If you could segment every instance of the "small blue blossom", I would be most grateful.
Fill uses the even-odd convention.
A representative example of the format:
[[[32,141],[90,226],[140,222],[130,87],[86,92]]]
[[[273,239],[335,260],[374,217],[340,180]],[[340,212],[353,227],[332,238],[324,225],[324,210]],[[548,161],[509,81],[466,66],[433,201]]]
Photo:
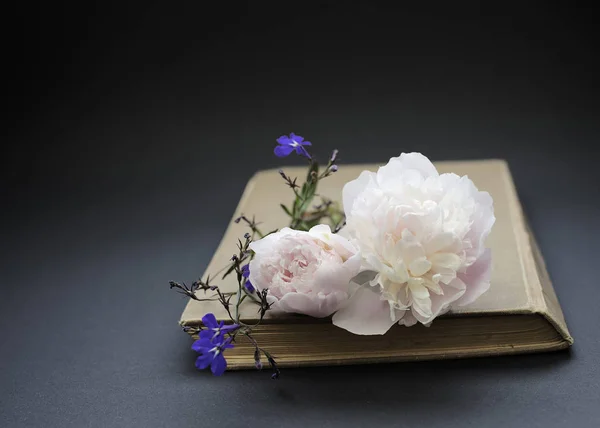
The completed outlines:
[[[200,331],[200,338],[218,342],[223,340],[224,335],[232,332],[239,328],[238,324],[225,325],[224,321],[218,322],[215,317],[213,313],[207,313],[202,319],[203,324],[206,328]]]
[[[249,264],[245,264],[241,269],[243,277],[247,279],[244,285],[248,292],[250,293],[254,293],[255,289],[255,288],[249,279],[250,272],[249,269]]]
[[[218,337],[219,340],[215,341],[205,338],[201,338],[193,343],[192,348],[195,351],[201,354],[196,360],[195,364],[197,368],[203,370],[210,366],[213,374],[219,376],[223,374],[227,367],[227,363],[223,354],[226,349],[229,349],[234,347],[231,343],[231,337],[223,340],[222,337]]]
[[[241,269],[242,274],[244,278],[249,278],[250,271],[249,270],[249,264],[245,264]]]
[[[282,136],[277,139],[278,145],[274,150],[275,155],[279,157],[285,157],[292,153],[295,150],[297,154],[307,157],[309,160],[311,157],[304,146],[312,146],[311,142],[305,141],[303,137],[295,135],[296,134],[292,133],[288,136]]]

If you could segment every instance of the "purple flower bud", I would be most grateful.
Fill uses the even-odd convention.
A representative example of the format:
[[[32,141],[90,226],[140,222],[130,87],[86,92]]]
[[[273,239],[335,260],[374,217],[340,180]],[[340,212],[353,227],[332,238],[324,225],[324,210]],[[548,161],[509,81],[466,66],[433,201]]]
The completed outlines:
[[[247,280],[244,285],[247,291],[252,294],[253,293],[255,292],[255,288],[251,282],[249,281],[251,280]]]
[[[331,163],[333,164],[336,160],[338,154],[338,150],[336,148],[332,153],[330,160],[330,164]]]
[[[242,266],[241,271],[243,277],[248,278],[249,278],[250,271],[249,270],[249,264],[245,264],[247,265]]]
[[[333,173],[337,172],[338,170],[338,166],[336,165],[332,165],[329,169],[330,172]]]
[[[261,370],[263,367],[260,357],[260,349],[257,347],[255,350],[254,354],[255,366],[258,370]]]

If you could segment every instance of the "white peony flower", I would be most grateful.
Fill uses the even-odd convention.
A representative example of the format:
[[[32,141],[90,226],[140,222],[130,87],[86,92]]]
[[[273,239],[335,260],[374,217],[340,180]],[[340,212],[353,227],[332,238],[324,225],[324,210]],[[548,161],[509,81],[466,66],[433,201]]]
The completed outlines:
[[[460,177],[455,174],[440,174],[426,157],[418,153],[409,153],[392,159],[376,173],[365,171],[355,180],[347,183],[343,190],[343,202],[348,224],[343,232],[358,246],[363,258],[363,268],[373,272],[374,278],[354,294],[345,307],[334,315],[332,323],[355,334],[383,334],[396,322],[409,326],[418,322],[428,325],[439,315],[447,311],[451,304],[463,305],[472,302],[488,289],[490,284],[491,253],[483,244],[495,221],[492,197],[486,192],[480,192],[467,176]]]
[[[268,289],[268,299],[273,303],[272,310],[304,314],[314,317],[327,317],[344,305],[350,296],[351,279],[360,271],[361,257],[356,248],[346,239],[331,232],[328,225],[318,225],[306,232],[285,228],[250,244],[250,248],[256,253],[249,265],[249,280],[259,290]]]

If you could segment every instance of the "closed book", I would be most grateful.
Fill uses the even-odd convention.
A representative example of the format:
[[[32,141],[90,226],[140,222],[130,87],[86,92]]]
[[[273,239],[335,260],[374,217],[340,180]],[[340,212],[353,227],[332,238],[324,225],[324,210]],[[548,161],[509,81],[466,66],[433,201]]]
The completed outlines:
[[[486,242],[492,253],[492,275],[490,289],[474,302],[466,306],[454,308],[438,318],[428,327],[421,325],[409,327],[395,325],[384,335],[363,336],[352,334],[333,325],[330,318],[320,319],[295,314],[271,315],[268,311],[262,322],[253,329],[253,338],[276,358],[281,367],[370,363],[487,356],[560,350],[569,347],[573,342],[541,254],[525,218],[506,162],[501,160],[435,162],[440,173],[450,172],[468,176],[480,190],[489,192],[494,200],[496,222]],[[260,221],[262,231],[268,231],[287,226],[289,218],[280,207],[281,202],[288,204],[294,196],[276,170],[265,170],[255,174],[248,183],[232,219],[243,213]],[[319,183],[318,194],[339,202],[344,184],[356,178],[364,170],[376,171],[380,165],[373,164],[341,166],[337,172]],[[205,273],[215,274],[230,262],[232,255],[237,253],[236,241],[249,231],[244,224],[231,221]],[[203,315],[212,311],[219,320],[229,320],[226,310],[219,302],[189,300],[180,320],[182,326],[200,327]],[[244,337],[237,337],[235,348],[227,350],[228,369],[254,368],[254,346]],[[246,299],[241,306],[241,319],[249,325],[259,321],[257,305]],[[239,288],[235,274],[222,279],[215,275],[213,282],[224,292],[235,292]],[[289,176],[303,178],[307,170],[301,167],[289,167],[284,170]]]

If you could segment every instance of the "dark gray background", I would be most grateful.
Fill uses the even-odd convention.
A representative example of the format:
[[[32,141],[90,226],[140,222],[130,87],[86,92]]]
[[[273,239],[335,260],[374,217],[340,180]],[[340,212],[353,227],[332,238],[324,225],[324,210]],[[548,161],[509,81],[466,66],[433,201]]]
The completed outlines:
[[[594,40],[596,19],[592,10],[520,4],[518,10],[444,9],[428,3],[428,12],[329,2],[257,5],[179,1],[161,5],[139,4],[25,5],[4,15],[15,26],[4,39],[8,112],[3,137],[0,328],[0,427],[214,426],[591,427],[600,425],[598,222],[600,212],[598,152],[599,122],[597,45]],[[340,149],[340,163],[383,162],[403,151],[421,151],[433,159],[507,158],[576,342],[571,352],[444,362],[286,370],[278,382],[259,372],[228,373],[220,379],[195,369],[190,340],[176,325],[186,300],[168,290],[168,280],[191,281],[202,272],[226,227],[248,178],[258,169],[298,163],[297,159],[277,160],[272,154],[276,136],[293,131],[310,139],[323,159],[333,147]]]

